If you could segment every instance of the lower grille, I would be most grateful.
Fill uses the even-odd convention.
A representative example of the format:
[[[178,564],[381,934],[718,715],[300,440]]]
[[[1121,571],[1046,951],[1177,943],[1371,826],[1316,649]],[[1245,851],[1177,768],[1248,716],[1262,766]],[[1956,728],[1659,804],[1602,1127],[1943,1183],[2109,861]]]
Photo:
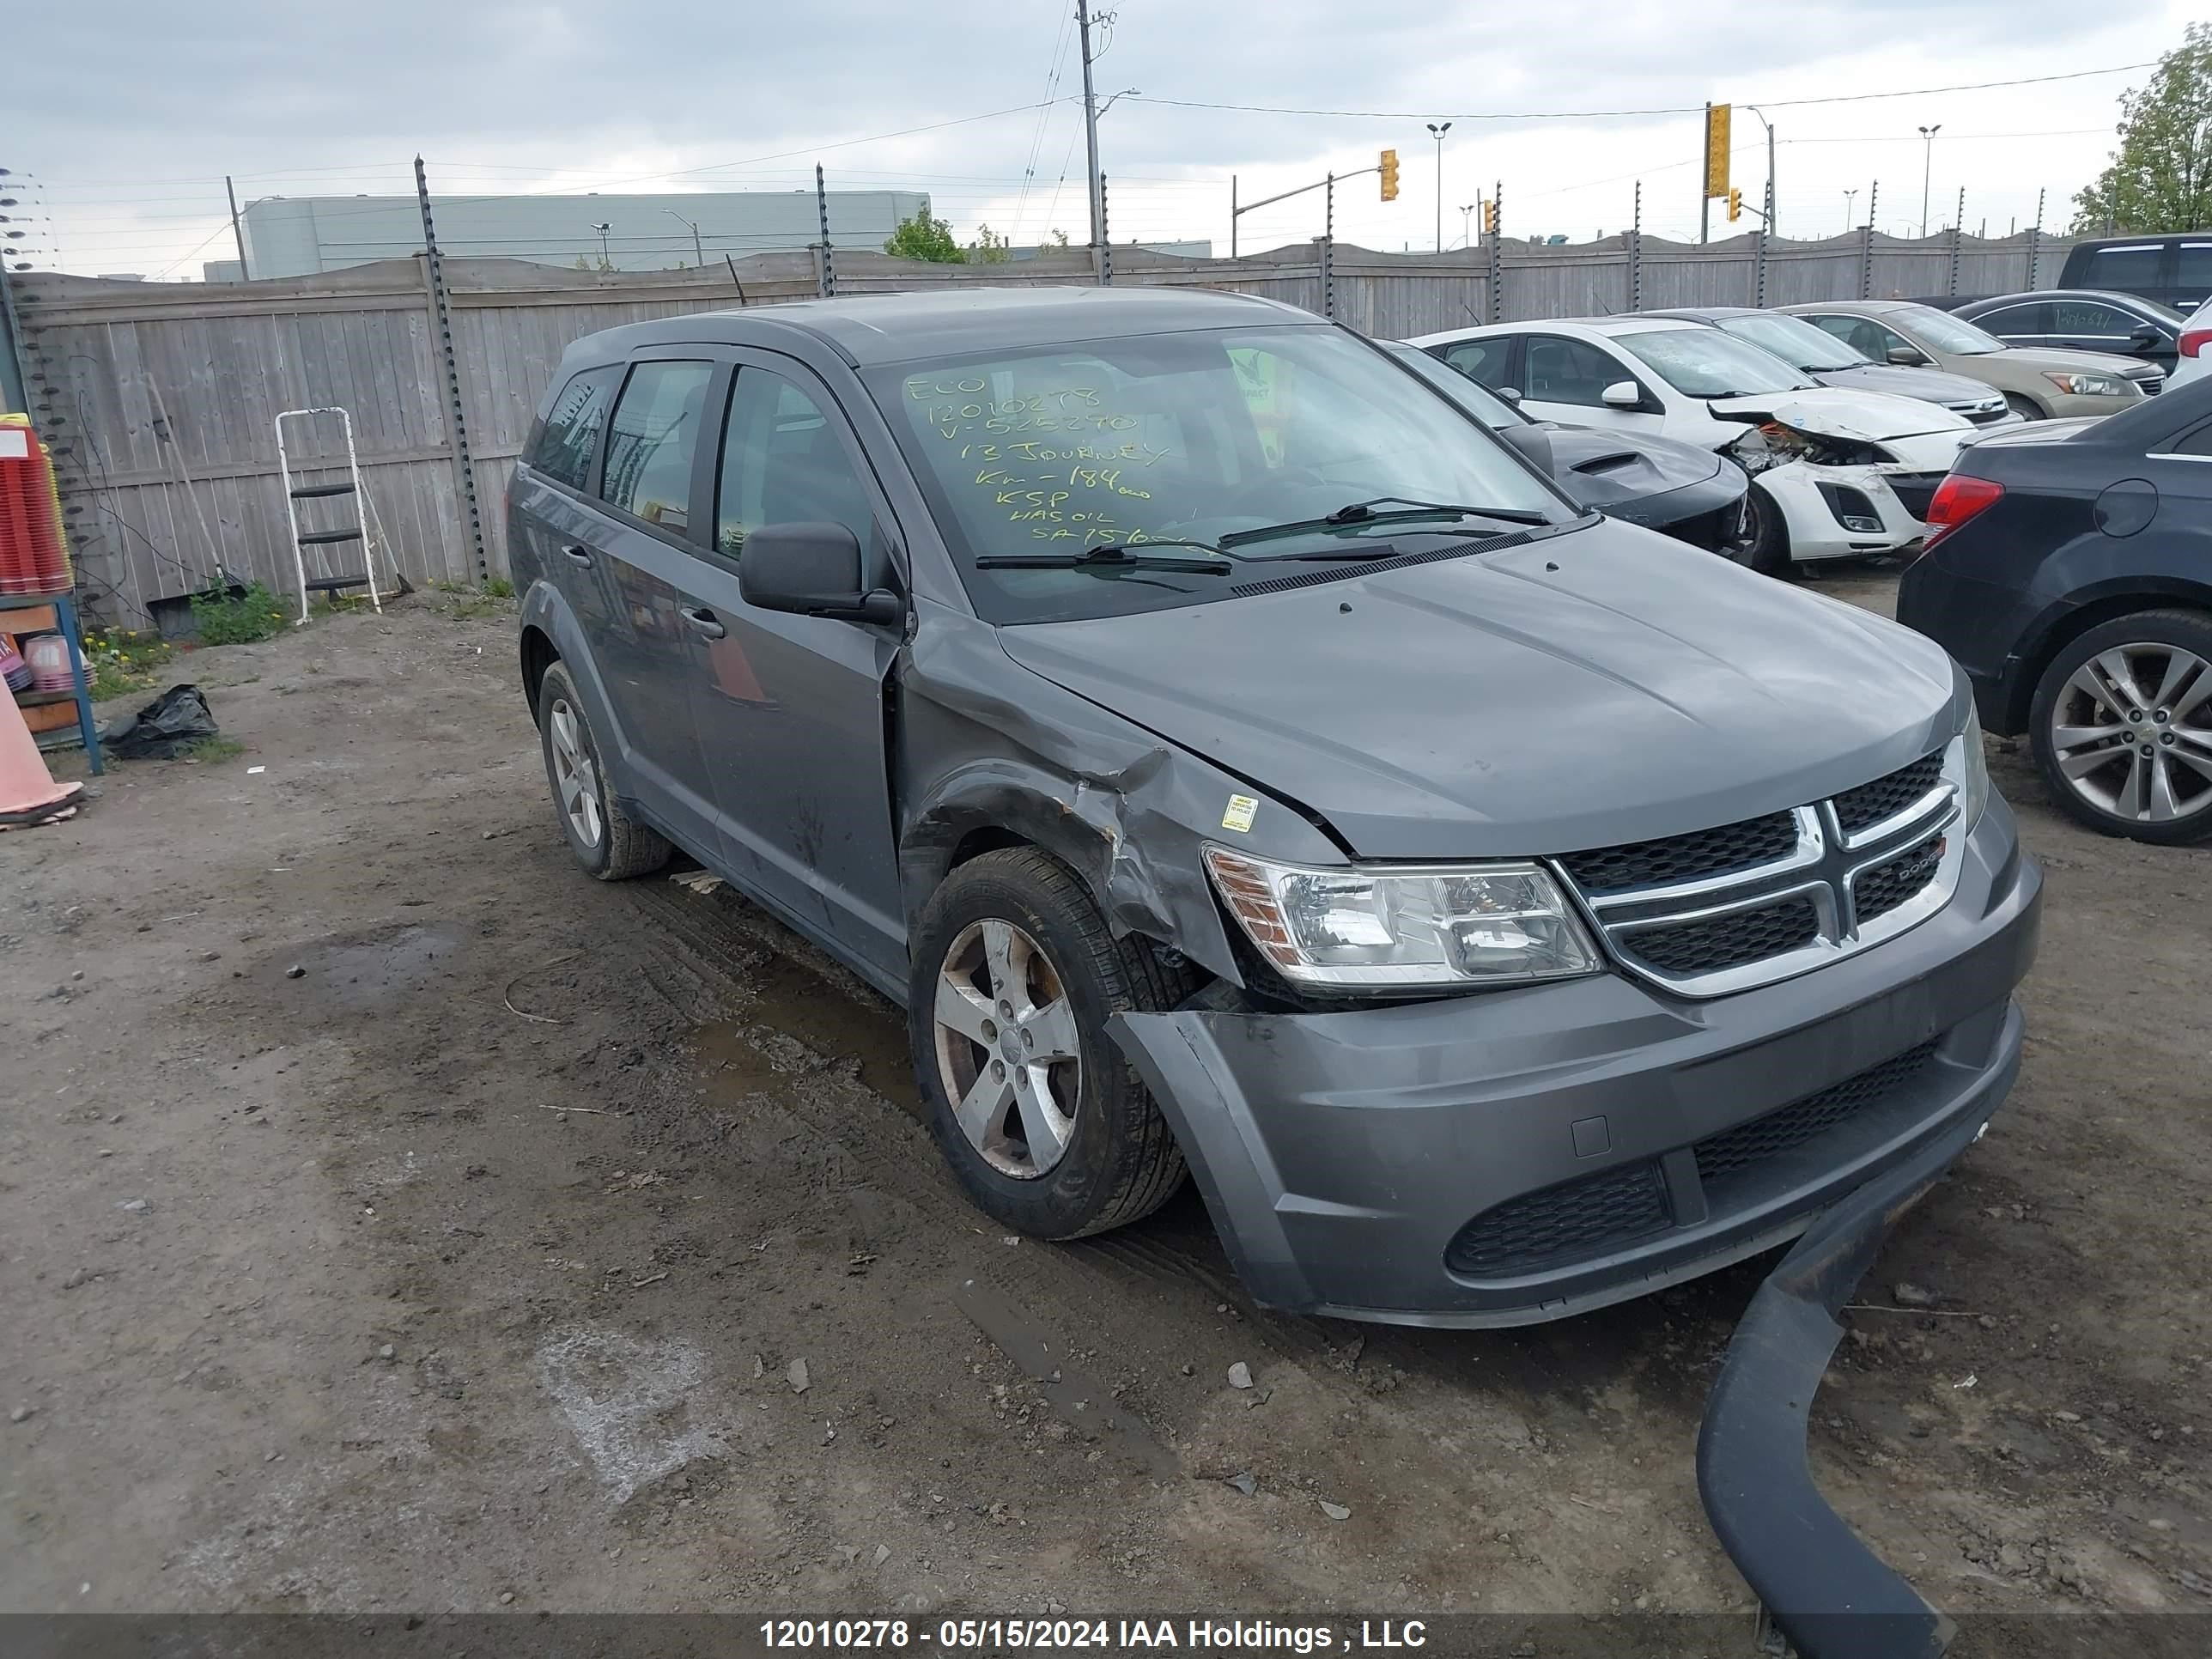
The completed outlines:
[[[1728,1187],[1765,1162],[1801,1147],[1866,1108],[1884,1100],[1919,1074],[1931,1059],[1936,1044],[1931,1041],[1827,1088],[1697,1143],[1693,1148],[1699,1179],[1705,1188],[1709,1205],[1725,1196]]]
[[[1596,1255],[1667,1231],[1673,1223],[1658,1164],[1644,1161],[1599,1173],[1510,1200],[1475,1218],[1455,1235],[1446,1249],[1447,1268],[1468,1277],[1502,1277],[1552,1268]]]
[[[1938,836],[1886,863],[1860,872],[1852,885],[1856,920],[1861,926],[1895,909],[1921,892],[1937,874],[1943,848],[1943,838]]]
[[[1902,505],[1913,518],[1924,520],[1930,502],[1945,474],[1938,473],[1889,475],[1887,481]]]
[[[1810,898],[1800,895],[1771,904],[1702,921],[1624,934],[1619,939],[1622,949],[1662,973],[1681,975],[1716,972],[1754,963],[1814,942],[1820,936],[1818,915]]]

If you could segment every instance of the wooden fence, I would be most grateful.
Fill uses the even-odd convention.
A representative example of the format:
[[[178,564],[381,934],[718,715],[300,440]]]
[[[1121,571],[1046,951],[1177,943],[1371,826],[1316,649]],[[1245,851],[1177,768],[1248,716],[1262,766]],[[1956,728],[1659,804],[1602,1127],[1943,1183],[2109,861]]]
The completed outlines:
[[[565,346],[582,335],[627,322],[816,295],[824,277],[815,253],[757,254],[735,264],[675,271],[591,273],[497,259],[445,261],[460,403],[483,525],[483,566],[468,526],[440,333],[423,259],[390,261],[310,276],[234,284],[151,284],[46,275],[14,278],[30,412],[59,456],[64,505],[89,611],[109,623],[143,627],[161,603],[204,587],[217,567],[285,592],[293,585],[291,544],[271,422],[284,409],[337,404],[351,413],[367,495],[400,567],[413,582],[472,582],[507,571],[501,501],[542,390]],[[2015,291],[2053,278],[2064,246],[2029,234],[1987,242],[1952,234],[1906,241],[1861,232],[1818,243],[1776,242],[1763,250],[1756,234],[1703,246],[1621,235],[1577,246],[1504,246],[1436,255],[1395,255],[1313,242],[1236,260],[1200,261],[1115,248],[1112,277],[1120,284],[1205,286],[1270,296],[1390,338],[1487,322],[1713,304],[1841,298]],[[1090,255],[1079,251],[990,267],[934,265],[840,251],[834,259],[839,295],[987,283],[1028,286],[1095,282]],[[311,575],[360,568],[360,551],[343,545],[311,562]],[[335,422],[313,447],[321,460],[337,453]],[[336,524],[326,500],[317,524]]]

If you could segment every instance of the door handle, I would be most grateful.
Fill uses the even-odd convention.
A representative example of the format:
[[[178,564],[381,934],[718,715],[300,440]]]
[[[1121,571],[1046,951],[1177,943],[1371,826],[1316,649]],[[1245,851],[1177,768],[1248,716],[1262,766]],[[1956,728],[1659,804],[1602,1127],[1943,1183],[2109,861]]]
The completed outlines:
[[[714,640],[724,638],[727,630],[711,611],[702,608],[680,607],[679,613],[692,629],[705,638]]]
[[[588,567],[592,563],[592,555],[587,550],[579,545],[571,544],[564,547],[562,550],[570,561],[579,565]]]

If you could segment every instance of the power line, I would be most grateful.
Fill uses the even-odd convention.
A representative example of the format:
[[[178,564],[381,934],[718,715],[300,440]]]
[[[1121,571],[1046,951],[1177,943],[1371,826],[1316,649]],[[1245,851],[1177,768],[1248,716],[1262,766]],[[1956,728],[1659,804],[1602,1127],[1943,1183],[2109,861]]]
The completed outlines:
[[[1738,100],[1768,108],[1797,107],[2019,87],[2131,72],[2157,67],[2154,61],[2060,74],[1927,88],[1784,100],[1774,99]],[[1371,119],[1424,119],[1445,116],[1448,112],[1433,110],[1345,110],[1231,103],[1151,96],[1127,94],[1134,101],[1183,107],[1245,112]],[[1448,113],[1451,120],[1572,120],[1703,114],[1705,105],[1570,111],[1498,111]]]

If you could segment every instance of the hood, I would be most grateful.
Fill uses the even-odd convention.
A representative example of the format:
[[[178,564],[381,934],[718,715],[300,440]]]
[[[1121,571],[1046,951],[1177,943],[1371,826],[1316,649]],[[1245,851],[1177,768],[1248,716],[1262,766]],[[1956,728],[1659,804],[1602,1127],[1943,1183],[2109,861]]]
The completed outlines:
[[[1946,405],[1994,404],[2002,409],[2002,397],[1984,382],[1937,369],[1868,364],[1832,370],[1808,371],[1812,377],[1828,387],[1905,397]]]
[[[1000,646],[1015,662],[1322,817],[1357,855],[1389,860],[1547,854],[1676,834],[1810,801],[1883,775],[1936,747],[1963,718],[1953,667],[1941,647],[1892,623],[1786,586],[1633,526],[1604,522],[1492,552],[1169,611],[1000,629]],[[1326,567],[1291,564],[1284,569],[1302,578]]]
[[[1717,417],[1747,420],[1772,419],[1806,433],[1857,442],[1871,442],[1939,431],[1971,429],[1971,422],[1935,404],[1880,392],[1822,387],[1710,400],[1710,408]]]
[[[1726,465],[1716,453],[1684,442],[1644,434],[1544,422],[1553,457],[1553,475],[1564,488],[1586,505],[1608,510],[1627,501],[1639,501],[1708,481]]]

